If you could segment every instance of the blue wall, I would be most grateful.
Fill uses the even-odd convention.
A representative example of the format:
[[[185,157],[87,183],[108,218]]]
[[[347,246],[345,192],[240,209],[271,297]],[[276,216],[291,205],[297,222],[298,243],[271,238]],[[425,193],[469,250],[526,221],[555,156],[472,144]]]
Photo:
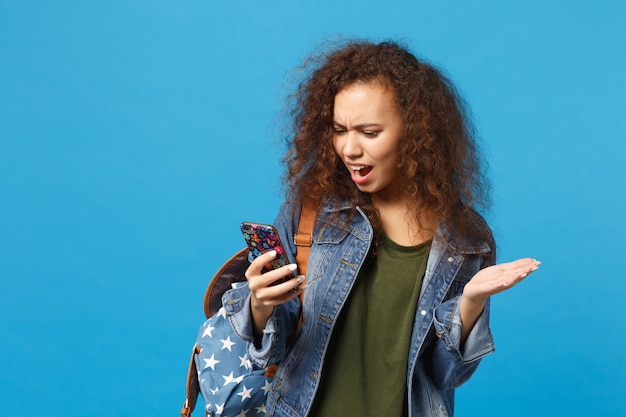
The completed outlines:
[[[493,299],[492,325],[498,352],[485,360],[471,382],[458,391],[458,416],[626,416],[626,362],[624,354],[626,315],[623,308],[626,262],[621,250],[625,233],[626,37],[623,22],[626,8],[621,1],[523,2],[479,1],[268,1],[162,0],[0,1],[0,415],[107,416],[176,415],[182,403],[188,355],[202,316],[202,297],[207,280],[226,257],[244,244],[237,227],[241,220],[272,221],[281,199],[280,168],[275,122],[287,73],[324,39],[342,34],[407,40],[418,53],[444,68],[470,102],[491,168],[495,205],[490,219],[498,239],[500,261],[529,255],[544,261],[540,271],[514,289]]]

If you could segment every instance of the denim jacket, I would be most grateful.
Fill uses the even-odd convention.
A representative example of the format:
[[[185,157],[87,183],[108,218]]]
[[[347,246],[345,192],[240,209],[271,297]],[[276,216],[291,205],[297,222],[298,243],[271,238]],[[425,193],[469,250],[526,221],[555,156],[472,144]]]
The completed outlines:
[[[267,413],[273,416],[301,417],[308,414],[317,390],[325,356],[334,327],[372,244],[373,230],[365,214],[359,208],[330,202],[317,214],[308,265],[307,281],[302,308],[304,321],[294,336],[301,302],[296,298],[275,308],[264,330],[261,347],[254,347],[248,285],[228,291],[224,296],[223,302],[234,330],[249,343],[249,356],[256,365],[262,367],[279,363],[272,390],[268,395]],[[469,242],[456,236],[443,223],[439,223],[433,239],[414,321],[407,365],[408,408],[410,417],[452,416],[454,408],[454,389],[469,379],[484,356],[494,351],[493,341],[489,327],[489,301],[464,343],[460,346],[461,326],[458,302],[464,286],[474,274],[495,261],[494,241]],[[292,240],[298,224],[300,208],[287,203],[282,208],[275,222],[291,261],[295,259],[296,248]]]

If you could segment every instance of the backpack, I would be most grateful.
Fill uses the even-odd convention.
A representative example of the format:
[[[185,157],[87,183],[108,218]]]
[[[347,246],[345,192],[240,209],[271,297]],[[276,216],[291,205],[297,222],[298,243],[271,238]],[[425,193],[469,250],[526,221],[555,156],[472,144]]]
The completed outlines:
[[[270,389],[277,365],[266,368],[257,368],[247,357],[247,342],[241,339],[233,330],[222,306],[222,296],[228,290],[237,286],[246,281],[245,272],[249,265],[247,247],[237,252],[222,265],[210,281],[204,296],[204,310],[207,321],[200,327],[190,358],[186,387],[186,398],[181,411],[181,417],[189,417],[195,407],[198,394],[202,394],[205,404],[205,415],[210,417],[219,416],[244,416],[251,410],[250,416],[265,412],[265,399]],[[297,248],[296,261],[300,274],[305,275],[310,248],[313,241],[312,235],[316,211],[305,204],[302,209],[298,231],[293,238]],[[297,326],[303,321],[301,316]]]

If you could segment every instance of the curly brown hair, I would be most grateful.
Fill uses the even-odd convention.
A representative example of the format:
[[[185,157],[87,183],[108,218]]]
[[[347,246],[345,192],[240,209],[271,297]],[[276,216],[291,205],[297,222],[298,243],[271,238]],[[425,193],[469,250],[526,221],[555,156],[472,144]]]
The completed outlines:
[[[403,189],[415,213],[417,224],[421,223],[421,212],[435,213],[457,233],[469,237],[485,237],[489,232],[477,210],[489,207],[489,185],[483,172],[482,161],[474,137],[474,131],[464,102],[451,82],[435,67],[418,59],[405,47],[395,42],[374,43],[360,40],[350,40],[310,56],[300,68],[305,77],[290,98],[288,108],[289,124],[286,131],[288,151],[283,161],[286,165],[285,178],[292,195],[301,202],[305,200],[319,208],[326,197],[337,196],[364,208],[377,233],[381,232],[380,218],[368,195],[358,190],[333,146],[333,126],[334,100],[337,93],[347,86],[357,82],[379,82],[391,89],[404,128],[400,146],[401,161],[398,175],[404,182]]]

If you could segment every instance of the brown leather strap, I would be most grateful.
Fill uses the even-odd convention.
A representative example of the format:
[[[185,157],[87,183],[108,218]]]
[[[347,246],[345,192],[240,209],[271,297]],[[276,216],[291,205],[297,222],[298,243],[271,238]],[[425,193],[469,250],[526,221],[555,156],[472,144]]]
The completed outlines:
[[[306,276],[309,255],[313,240],[313,233],[316,216],[316,210],[311,206],[305,202],[302,208],[298,229],[294,236],[294,243],[296,246],[296,262],[298,266],[299,273]]]
[[[200,352],[200,348],[198,345],[194,345],[191,355],[188,372],[186,387],[186,398],[183,406],[181,410],[181,417],[189,417],[195,407],[199,391],[200,391],[197,370],[195,362],[195,356]]]
[[[299,273],[305,278],[301,285],[305,286],[307,281],[306,277],[308,265],[308,260],[311,247],[313,243],[313,237],[314,225],[316,217],[316,210],[308,202],[304,202],[299,220],[298,231],[294,236],[294,243],[296,246],[296,261]],[[304,318],[303,309],[301,308],[297,324],[297,330],[301,327],[304,322]],[[301,304],[303,304],[305,291],[302,291],[299,296]]]

